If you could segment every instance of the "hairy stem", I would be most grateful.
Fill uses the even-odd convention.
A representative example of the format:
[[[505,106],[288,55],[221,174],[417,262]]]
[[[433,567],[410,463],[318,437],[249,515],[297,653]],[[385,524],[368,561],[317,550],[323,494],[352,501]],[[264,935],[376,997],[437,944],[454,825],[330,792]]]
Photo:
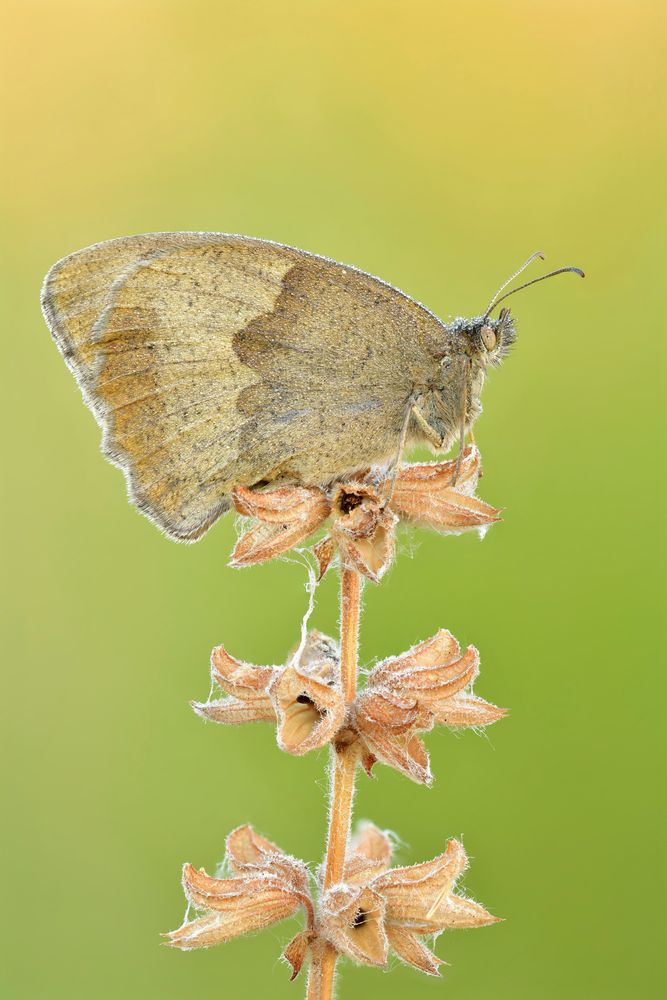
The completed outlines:
[[[329,824],[322,892],[342,880],[350,831],[358,750],[355,744],[333,750]],[[355,570],[343,567],[341,571],[341,626],[340,637],[341,659],[341,683],[346,703],[350,704],[355,698],[357,686],[359,621],[360,613],[361,578]],[[324,942],[317,942],[313,950],[308,981],[307,1000],[332,1000],[337,953]]]
[[[333,995],[335,965],[337,958],[336,952],[324,942],[317,940],[312,947],[312,956],[309,971],[307,991],[307,1000],[331,1000]]]
[[[357,750],[355,745],[335,752],[332,769],[332,779],[330,817],[327,850],[323,886],[325,890],[335,883],[342,881],[343,877],[346,852],[350,829],[357,757]]]
[[[355,570],[343,567],[341,571],[341,591],[340,595],[341,609],[340,643],[341,649],[341,682],[346,703],[350,704],[356,696],[357,680],[361,582],[361,578]]]

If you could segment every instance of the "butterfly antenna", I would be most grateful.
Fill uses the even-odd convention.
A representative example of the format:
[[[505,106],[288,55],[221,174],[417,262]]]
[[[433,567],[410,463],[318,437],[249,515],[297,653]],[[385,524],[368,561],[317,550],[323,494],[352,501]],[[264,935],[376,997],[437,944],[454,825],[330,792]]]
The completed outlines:
[[[528,265],[538,258],[544,260],[544,253],[541,251],[536,251],[528,257],[526,261],[507,279],[503,283],[493,296],[490,304],[484,314],[485,321],[494,307],[502,291],[525,270]]]
[[[524,283],[501,296],[495,298],[485,315],[483,320],[486,320],[492,309],[501,302],[513,294],[534,284],[562,273],[572,272],[583,278],[585,274],[580,268],[572,266],[566,266],[554,270]]]

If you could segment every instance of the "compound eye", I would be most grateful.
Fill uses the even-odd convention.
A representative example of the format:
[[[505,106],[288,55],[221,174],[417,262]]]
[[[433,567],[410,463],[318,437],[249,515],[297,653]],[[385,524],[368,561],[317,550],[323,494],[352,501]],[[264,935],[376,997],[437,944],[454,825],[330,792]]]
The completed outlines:
[[[492,327],[488,325],[481,326],[480,332],[482,340],[487,351],[490,352],[496,347],[497,341],[497,337],[495,332]]]

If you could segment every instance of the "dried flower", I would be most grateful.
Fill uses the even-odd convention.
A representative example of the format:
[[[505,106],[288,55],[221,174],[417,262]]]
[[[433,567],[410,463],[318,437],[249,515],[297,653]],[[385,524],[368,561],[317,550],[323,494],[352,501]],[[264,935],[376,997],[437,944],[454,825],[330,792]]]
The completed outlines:
[[[393,950],[401,960],[430,975],[439,975],[438,967],[443,961],[432,953],[419,938],[426,935],[436,936],[446,929],[480,927],[494,923],[498,920],[479,904],[463,896],[454,894],[455,884],[467,866],[467,857],[460,841],[450,840],[443,854],[426,863],[387,870],[393,849],[389,838],[371,823],[362,828],[352,843],[346,867],[345,882],[332,887],[322,898],[317,928],[319,934],[341,953],[360,963],[379,966],[386,965],[389,949]]]
[[[233,492],[233,501],[238,513],[257,520],[259,524],[247,531],[237,543],[230,560],[231,565],[240,567],[268,560],[290,549],[319,528],[329,515],[330,505],[325,493],[318,487],[301,486],[280,488],[262,492],[239,486]]]
[[[334,886],[323,896],[320,923],[320,933],[339,953],[347,956],[357,963],[379,966],[387,965],[388,943],[385,927],[386,905],[384,898],[367,886],[351,886],[343,883]]]
[[[333,640],[314,630],[309,633],[300,655],[289,658],[286,666],[257,666],[233,659],[221,645],[212,651],[211,676],[228,697],[205,703],[191,703],[196,712],[207,720],[230,724],[265,720],[277,722],[277,743],[284,750],[294,755],[302,755],[331,741],[342,724],[345,713],[345,704],[340,688],[338,669],[338,648]]]
[[[230,724],[263,720],[276,722],[278,746],[294,755],[302,755],[331,741],[339,748],[358,743],[361,764],[369,775],[376,761],[384,762],[419,783],[432,783],[428,754],[419,735],[439,724],[455,728],[483,727],[503,717],[506,711],[473,694],[471,688],[479,672],[479,652],[471,645],[461,654],[459,643],[446,629],[401,655],[384,660],[370,672],[366,686],[346,708],[341,690],[338,646],[334,640],[313,629],[297,659],[290,657],[285,667],[257,666],[236,660],[220,645],[212,652],[212,678],[229,696],[205,703],[192,703],[198,714],[209,720]]]
[[[188,902],[202,914],[165,935],[168,944],[184,951],[208,947],[279,922],[303,907],[307,926],[288,943],[282,955],[292,967],[292,980],[297,976],[314,942],[325,942],[357,963],[385,966],[390,948],[405,962],[436,976],[441,962],[418,938],[423,935],[434,936],[449,928],[485,926],[498,920],[474,901],[453,893],[454,885],[468,863],[461,843],[450,839],[445,852],[432,861],[404,868],[389,869],[393,848],[388,836],[371,823],[363,824],[352,841],[345,866],[344,881],[323,892],[317,918],[311,894],[308,869],[304,863],[288,855],[247,825],[235,829],[227,838],[225,862],[232,877],[220,878],[209,876],[205,871],[186,864],[183,870],[183,887]]]
[[[305,910],[308,928],[312,928],[314,916],[309,890],[309,874],[304,863],[284,853],[275,845],[256,834],[251,826],[241,826],[227,837],[226,863],[233,877],[221,878],[209,876],[205,871],[186,864],[183,869],[182,883],[187,900],[201,915],[165,935],[168,945],[185,950],[208,947],[265,927],[289,917],[301,907]]]
[[[417,733],[430,731],[436,723],[457,728],[485,726],[503,717],[505,711],[473,694],[470,689],[479,672],[479,654],[475,646],[469,646],[462,654],[458,642],[449,631],[443,629],[430,639],[423,641],[400,656],[388,658],[377,665],[369,675],[366,688],[355,699],[349,724],[358,735],[362,746],[361,761],[368,774],[377,760],[384,762],[419,783],[431,783],[428,754]]]
[[[395,528],[399,519],[371,484],[353,481],[336,486],[332,499],[331,532],[329,537],[333,545],[342,555],[343,559],[359,572],[374,582],[378,582],[393,560],[395,549]],[[320,576],[327,569],[320,563]]]
[[[398,473],[392,487],[390,481],[365,469],[347,481],[336,483],[328,490],[310,486],[284,487],[261,492],[239,486],[231,495],[238,512],[259,521],[239,539],[229,562],[235,567],[248,566],[278,556],[306,539],[331,519],[330,533],[313,548],[323,575],[337,549],[343,561],[374,582],[378,582],[391,564],[395,549],[395,528],[400,518],[425,525],[450,534],[487,526],[499,519],[500,511],[473,496],[481,470],[479,450],[470,444],[464,451],[458,475],[455,461],[405,466]]]

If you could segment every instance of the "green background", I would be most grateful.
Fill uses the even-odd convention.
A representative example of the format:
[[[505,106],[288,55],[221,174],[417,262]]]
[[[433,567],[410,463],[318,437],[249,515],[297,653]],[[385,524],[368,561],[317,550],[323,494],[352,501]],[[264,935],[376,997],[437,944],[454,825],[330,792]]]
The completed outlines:
[[[294,760],[278,752],[270,726],[227,729],[202,723],[187,703],[208,693],[208,655],[217,642],[254,663],[280,662],[294,641],[306,601],[304,568],[283,563],[239,572],[225,566],[236,531],[229,517],[194,547],[172,544],[126,503],[121,475],[98,454],[99,432],[48,334],[37,306],[41,278],[54,259],[97,240],[151,230],[205,229],[247,233],[298,245],[380,274],[444,316],[479,313],[498,284],[535,248],[544,248],[550,265],[579,264],[588,279],[558,278],[512,300],[520,338],[513,356],[489,379],[476,432],[486,465],[480,495],[506,511],[485,540],[402,532],[400,560],[380,588],[367,587],[361,651],[365,661],[400,651],[444,625],[483,652],[478,693],[512,709],[510,717],[480,735],[437,732],[428,737],[437,782],[431,792],[379,767],[375,782],[360,777],[356,813],[400,834],[403,864],[431,858],[451,835],[462,835],[472,859],[466,888],[507,922],[484,931],[446,933],[436,948],[451,964],[439,982],[397,965],[390,974],[342,966],[341,997],[610,998],[656,996],[661,976],[658,738],[664,712],[659,499],[656,401],[662,387],[664,318],[658,307],[665,269],[665,7],[661,2],[545,2],[314,2],[7,2],[2,2],[2,207],[3,647],[4,898],[0,990],[9,998],[301,996],[277,957],[298,921],[203,953],[182,954],[159,946],[159,932],[179,925],[184,906],[178,877],[183,860],[213,868],[228,830],[247,820],[295,855],[317,862],[325,839],[325,753]],[[314,624],[331,631],[337,620],[334,574],[319,591]]]

